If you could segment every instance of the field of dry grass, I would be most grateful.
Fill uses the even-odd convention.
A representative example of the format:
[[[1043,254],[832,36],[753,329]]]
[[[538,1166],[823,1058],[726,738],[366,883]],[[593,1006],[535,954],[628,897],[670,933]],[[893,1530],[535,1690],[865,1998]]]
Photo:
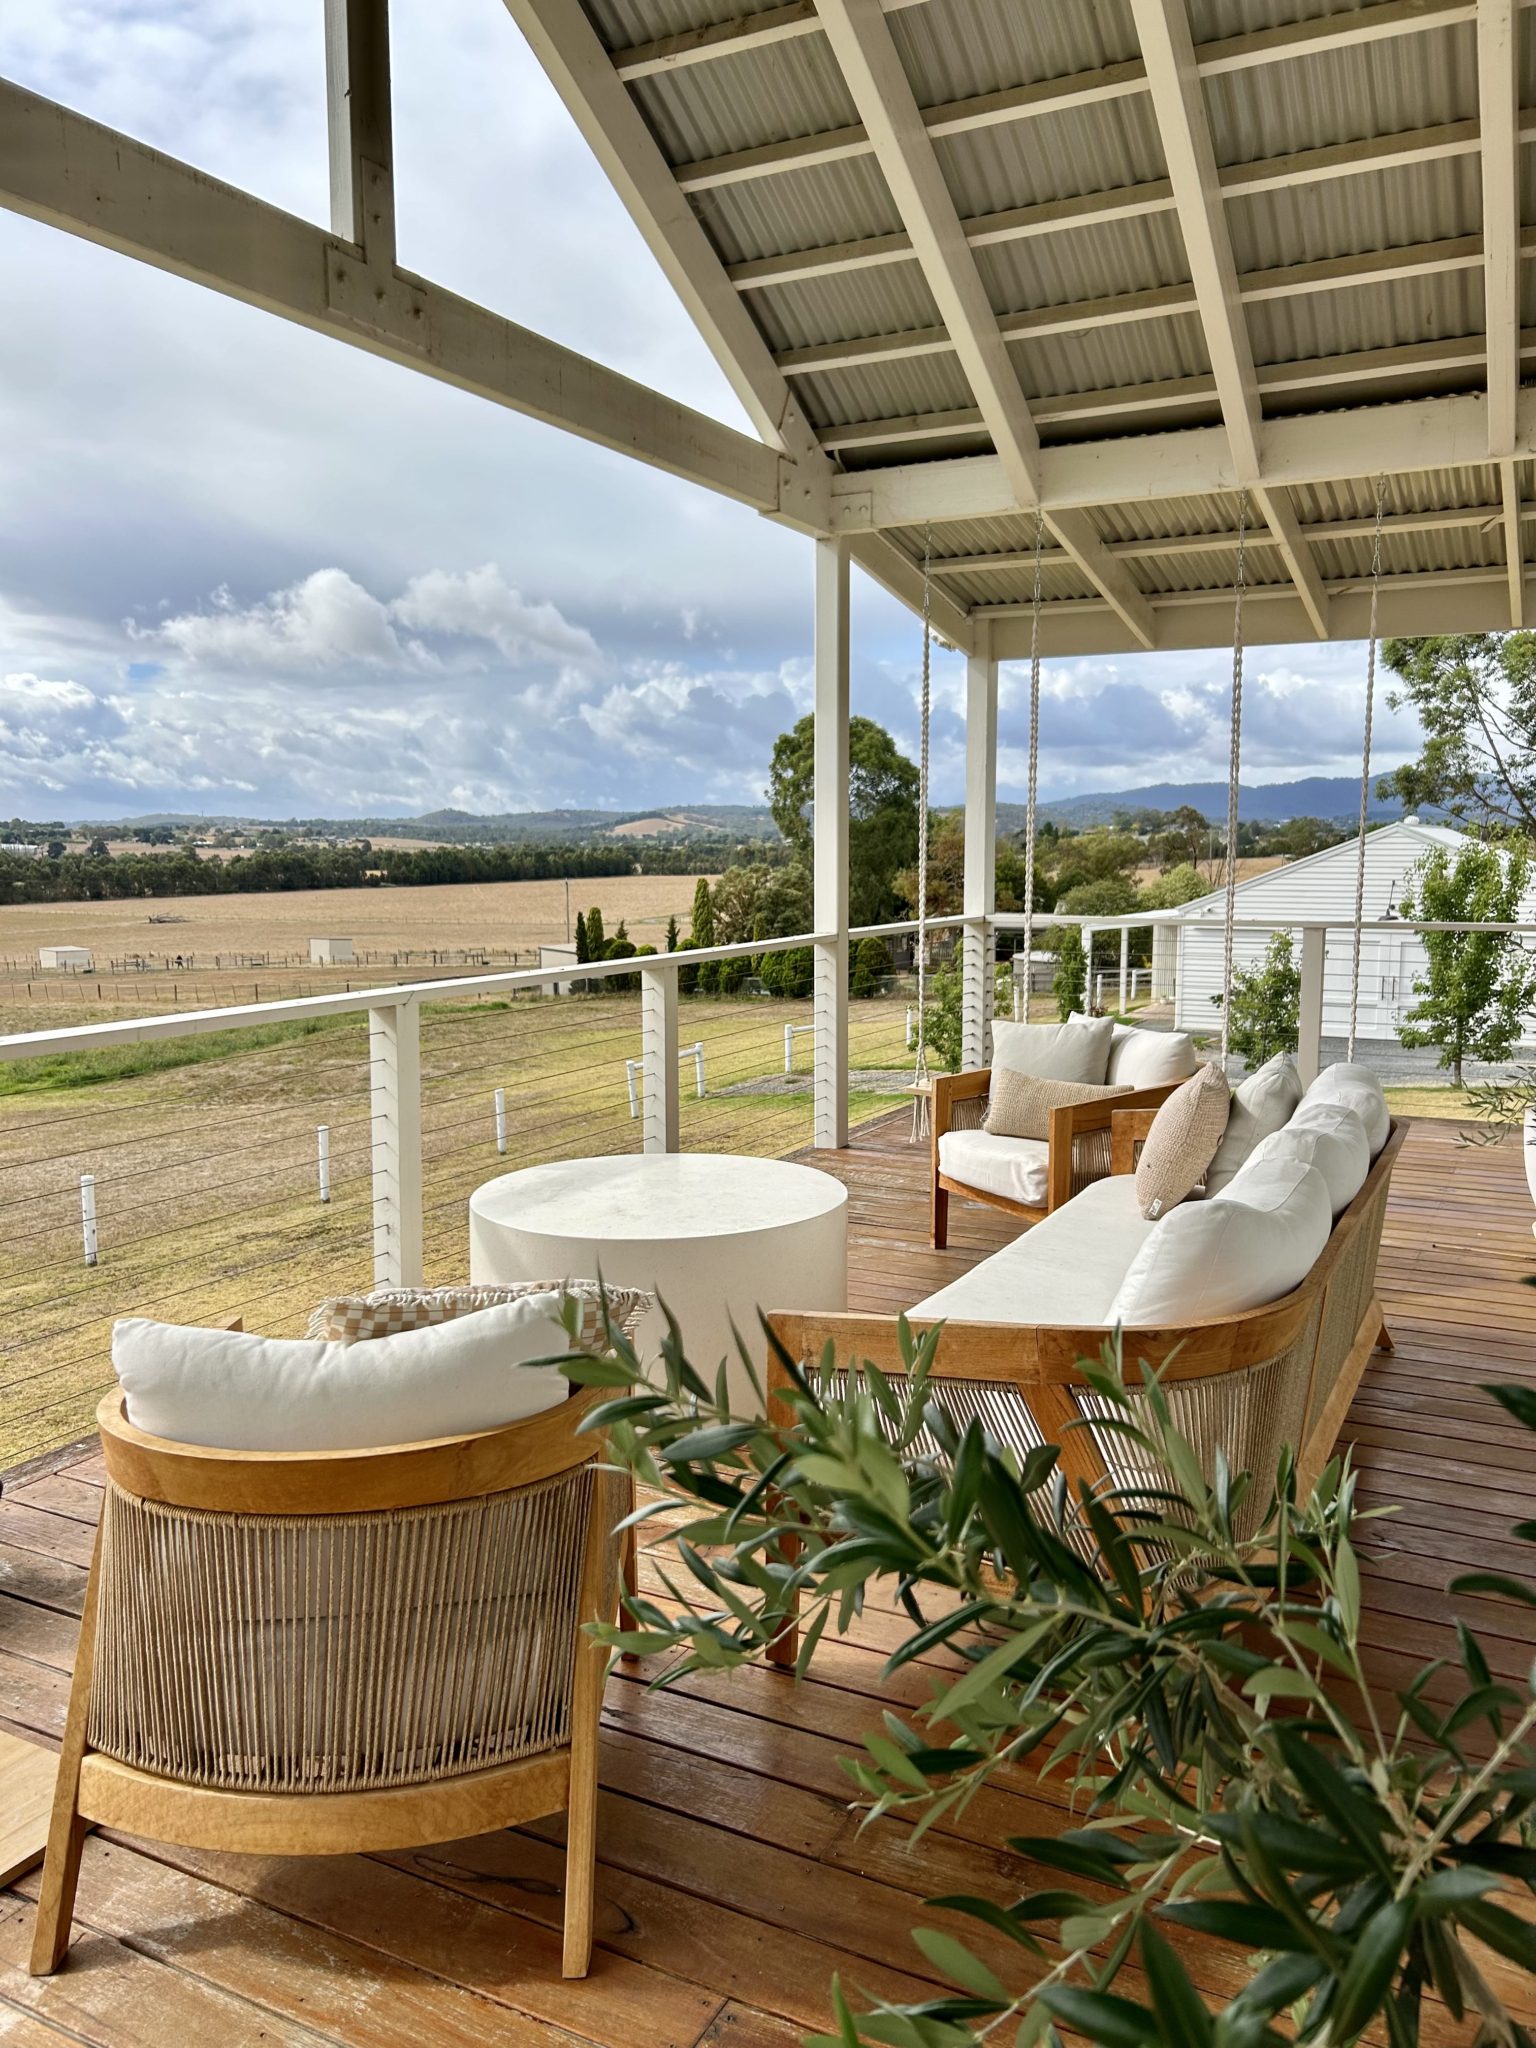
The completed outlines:
[[[0,1098],[0,1469],[89,1431],[94,1403],[108,1383],[111,1321],[125,1314],[201,1323],[238,1314],[263,1332],[297,1335],[322,1297],[372,1285],[371,1122],[366,1021],[349,1016],[305,1035],[166,1072]],[[546,1159],[638,1150],[641,1126],[630,1115],[624,1062],[640,1053],[638,994],[428,1005],[422,1032],[427,1279],[440,1283],[467,1275],[467,1195],[493,1174]],[[783,1081],[783,1025],[809,1022],[808,1003],[697,998],[682,1004],[681,1038],[704,1043],[707,1095],[697,1099],[691,1062],[682,1064],[682,1143],[686,1149],[777,1156],[810,1142],[809,1037],[796,1040],[796,1080]],[[904,1065],[905,1004],[894,1000],[856,1004],[851,1037],[856,1068]],[[80,1202],[80,1175],[95,1175],[100,1263],[84,1265]],[[330,1128],[332,1201],[319,1202],[316,1131]],[[493,1090],[505,1088],[510,1140],[505,1158],[495,1150]],[[856,1094],[856,1118],[891,1108],[890,1095]]]
[[[478,959],[493,967],[533,966],[539,945],[566,941],[566,891],[561,881],[316,891],[62,904],[19,904],[0,907],[0,1031],[42,1028],[31,1016],[37,1007],[100,1016],[210,1007],[321,992],[400,978],[423,979],[465,971]],[[597,903],[610,937],[622,918],[636,944],[662,945],[669,914],[686,930],[696,877],[649,875],[583,879],[570,884],[570,916]],[[38,948],[56,944],[87,946],[94,954],[94,972],[76,975],[38,969]],[[358,958],[354,967],[311,968],[307,956],[311,936],[350,936]]]

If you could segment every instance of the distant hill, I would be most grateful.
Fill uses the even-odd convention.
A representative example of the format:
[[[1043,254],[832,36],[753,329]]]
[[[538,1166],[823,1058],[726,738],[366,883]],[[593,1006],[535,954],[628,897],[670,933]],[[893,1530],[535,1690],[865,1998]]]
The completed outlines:
[[[1210,781],[1160,784],[1046,800],[1039,805],[1039,817],[1080,829],[1112,823],[1116,817],[1144,810],[1166,812],[1189,805],[1215,824],[1224,824],[1227,810],[1227,785]],[[1240,818],[1251,823],[1281,823],[1294,818],[1313,817],[1329,821],[1353,819],[1358,816],[1359,784],[1357,777],[1310,777],[1272,785],[1240,786]],[[998,807],[999,830],[1015,832],[1024,828],[1025,806],[1001,802]],[[1401,800],[1372,797],[1368,813],[1374,819],[1391,819],[1404,815]]]
[[[190,813],[159,813],[83,823],[69,829],[121,833],[157,827],[244,832],[264,829],[285,831],[299,837],[336,839],[399,838],[455,843],[504,844],[524,842],[587,844],[609,840],[680,840],[775,841],[780,837],[767,806],[719,805],[668,805],[645,811],[568,808],[498,814],[477,814],[450,806],[422,814],[350,818],[278,818]]]

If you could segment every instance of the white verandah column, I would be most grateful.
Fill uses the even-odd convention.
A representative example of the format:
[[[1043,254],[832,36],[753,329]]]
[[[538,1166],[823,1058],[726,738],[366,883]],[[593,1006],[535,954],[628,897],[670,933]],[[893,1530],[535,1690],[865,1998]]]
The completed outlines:
[[[975,645],[967,660],[966,703],[966,758],[963,911],[967,921],[963,933],[962,1004],[962,1068],[969,1071],[990,1065],[994,986],[992,917],[995,909],[996,847],[996,786],[998,667],[993,651],[990,621],[978,622]]]
[[[815,542],[813,844],[814,926],[825,939],[814,948],[814,1146],[825,1149],[845,1147],[848,1138],[849,826],[849,544],[843,537]]]

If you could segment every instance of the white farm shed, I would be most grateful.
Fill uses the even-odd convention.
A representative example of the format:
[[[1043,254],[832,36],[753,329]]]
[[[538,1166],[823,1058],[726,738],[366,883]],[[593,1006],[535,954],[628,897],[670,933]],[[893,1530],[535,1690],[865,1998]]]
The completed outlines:
[[[89,972],[93,965],[93,955],[89,948],[71,945],[40,946],[38,956],[40,969]]]
[[[353,940],[349,937],[322,937],[311,937],[309,944],[309,954],[310,964],[321,965],[348,964],[354,961]]]
[[[1358,1031],[1365,1038],[1392,1040],[1415,999],[1413,983],[1424,975],[1428,964],[1422,940],[1397,920],[1405,885],[1423,857],[1437,846],[1454,849],[1468,843],[1463,833],[1410,818],[1372,831],[1366,838],[1364,913]],[[1354,909],[1359,841],[1352,839],[1238,884],[1237,917],[1285,926],[1328,925],[1324,979],[1323,1036],[1347,1036]],[[1219,1012],[1212,1000],[1222,988],[1223,894],[1219,891],[1183,906],[1176,925],[1164,928],[1176,943],[1175,1017],[1178,1027],[1212,1032],[1219,1027]],[[1234,937],[1234,965],[1239,968],[1258,963],[1272,935],[1266,930],[1238,930]],[[1536,917],[1535,894],[1520,907],[1522,920]]]

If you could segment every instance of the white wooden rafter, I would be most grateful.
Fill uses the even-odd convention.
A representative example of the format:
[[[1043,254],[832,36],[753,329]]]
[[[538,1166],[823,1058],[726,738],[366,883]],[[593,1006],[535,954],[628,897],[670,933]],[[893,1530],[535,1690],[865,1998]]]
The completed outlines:
[[[1518,105],[1519,15],[1517,0],[1479,0],[1477,19],[1479,115],[1482,137],[1481,164],[1489,453],[1498,460],[1504,524],[1510,627],[1518,629],[1524,625],[1524,550],[1517,474],[1513,460],[1521,361],[1520,306],[1521,213],[1520,120]]]
[[[357,246],[370,266],[392,272],[396,260],[388,0],[325,0],[324,13],[331,224],[336,236]]]
[[[821,21],[854,103],[875,146],[876,158],[948,330],[955,339],[956,353],[1019,506],[1031,507],[1038,499],[1039,435],[972,253],[966,244],[955,208],[879,0],[820,0]],[[1075,511],[1051,522],[1055,537],[1146,646],[1154,643],[1153,615],[1128,571],[1109,557],[1089,515]]]
[[[1328,598],[1286,492],[1260,484],[1262,415],[1258,379],[1226,217],[1212,136],[1204,107],[1200,74],[1184,0],[1130,0],[1146,67],[1153,110],[1178,208],[1178,215],[1216,390],[1240,484],[1251,486],[1254,505],[1274,536],[1287,569],[1320,639],[1329,637]]]
[[[784,4],[616,50],[611,58],[618,76],[626,82],[658,75],[821,33],[821,27],[814,0],[789,0]],[[887,11],[896,12],[915,5],[926,4],[926,0],[882,0]]]

